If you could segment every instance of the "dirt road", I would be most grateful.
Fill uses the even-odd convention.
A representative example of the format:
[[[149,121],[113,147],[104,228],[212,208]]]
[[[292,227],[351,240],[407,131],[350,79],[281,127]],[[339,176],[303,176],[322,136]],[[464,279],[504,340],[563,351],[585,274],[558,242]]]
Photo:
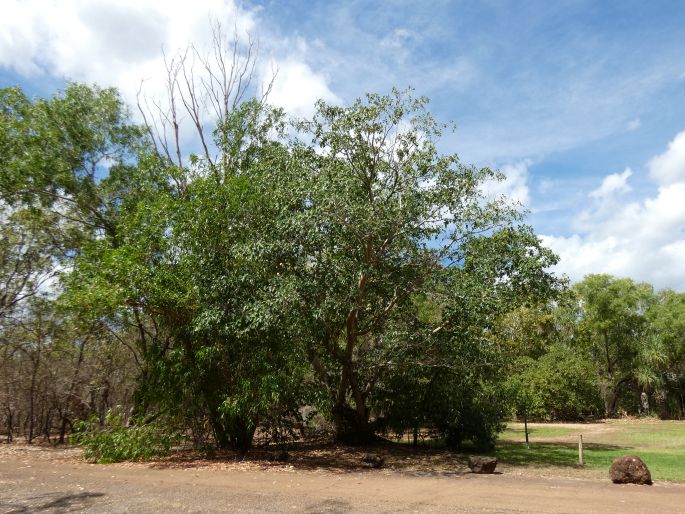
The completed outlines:
[[[653,486],[619,486],[603,480],[546,477],[514,476],[507,473],[492,475],[474,475],[462,472],[440,476],[404,473],[388,470],[338,472],[296,469],[286,465],[263,466],[260,470],[250,466],[204,467],[161,467],[148,464],[95,465],[78,461],[64,452],[25,450],[0,453],[0,513],[51,512],[95,512],[100,513],[163,512],[460,512],[649,513],[685,513],[685,484],[657,483]]]

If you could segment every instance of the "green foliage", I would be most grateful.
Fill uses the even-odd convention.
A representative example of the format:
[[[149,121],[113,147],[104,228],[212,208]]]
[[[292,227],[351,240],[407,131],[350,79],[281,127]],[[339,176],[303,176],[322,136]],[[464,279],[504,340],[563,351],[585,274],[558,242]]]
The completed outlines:
[[[681,417],[685,415],[685,406],[682,401],[685,396],[685,293],[678,293],[669,290],[665,290],[658,293],[654,302],[646,313],[650,326],[648,344],[645,351],[641,352],[638,369],[640,382],[649,386],[659,400],[658,414],[665,418]]]
[[[128,461],[148,460],[157,457],[167,455],[180,438],[177,434],[171,433],[154,423],[133,424],[127,427],[122,423],[122,417],[115,408],[107,412],[102,426],[98,417],[94,416],[87,420],[81,420],[74,422],[74,431],[71,436],[71,441],[84,448],[84,456],[100,463],[108,463]]]
[[[497,339],[512,356],[522,356],[508,367],[508,381],[513,408],[520,414],[549,419],[571,419],[596,412],[597,391],[603,403],[603,414],[610,417],[620,408],[629,413],[647,415],[657,413],[665,418],[682,416],[683,375],[682,370],[682,321],[685,317],[685,305],[680,294],[669,291],[653,292],[651,286],[605,275],[590,275],[558,298],[556,302],[539,309],[524,308],[512,311],[501,318],[496,329]],[[648,409],[642,402],[646,399],[649,404]]]
[[[60,307],[77,315],[81,325],[111,336],[130,352],[137,365],[136,413],[191,431],[199,445],[210,435],[219,446],[247,450],[258,427],[276,435],[299,421],[301,406],[313,405],[335,425],[339,439],[364,440],[384,423],[397,429],[428,427],[440,431],[454,448],[467,441],[489,447],[512,400],[533,386],[537,411],[563,418],[592,410],[587,358],[601,359],[599,331],[610,330],[611,354],[625,356],[612,375],[617,392],[625,375],[652,388],[664,383],[664,371],[682,352],[677,332],[651,331],[651,351],[640,346],[647,312],[656,320],[668,319],[667,310],[659,311],[639,287],[623,307],[600,308],[595,286],[576,289],[585,303],[561,302],[562,283],[548,271],[558,259],[522,221],[523,214],[505,198],[485,197],[483,184],[503,177],[494,170],[469,166],[437,150],[443,127],[427,111],[427,100],[394,89],[389,95],[370,94],[346,107],[318,103],[314,117],[288,125],[284,113],[254,100],[236,101],[205,140],[218,154],[172,158],[153,135],[131,124],[116,91],[73,84],[48,100],[29,100],[17,89],[3,90],[2,189],[19,212],[31,214],[60,249],[47,262],[61,262]],[[577,372],[588,379],[565,388]],[[520,387],[505,379],[509,373],[517,374]],[[628,345],[618,336],[627,330],[632,336]]]
[[[463,448],[465,443],[469,442],[478,450],[486,450],[494,447],[497,435],[503,428],[502,420],[505,414],[504,409],[504,399],[501,388],[498,383],[465,383],[461,380],[462,387],[451,392],[444,389],[438,392],[443,393],[430,404],[435,409],[432,414],[434,424],[443,437],[448,448],[455,450]],[[444,385],[448,387],[457,385],[456,380],[447,381]]]
[[[130,182],[125,186],[120,182],[117,188],[110,188],[117,178],[130,174],[138,149],[143,147],[141,130],[129,123],[126,110],[116,90],[70,83],[65,90],[49,99],[28,99],[19,88],[7,88],[0,91],[0,195],[10,206],[25,205],[57,216],[52,223],[53,242],[64,252],[77,252],[86,236],[103,233],[114,237],[114,217],[120,198],[120,187],[132,187]]]
[[[519,212],[503,198],[484,198],[482,183],[503,178],[493,170],[465,165],[454,155],[440,155],[436,145],[444,127],[428,114],[426,98],[413,98],[410,91],[394,91],[388,96],[370,94],[346,108],[319,103],[313,120],[301,123],[302,136],[312,139],[292,149],[303,167],[302,178],[291,190],[298,193],[304,209],[286,225],[304,255],[295,272],[297,290],[308,308],[303,314],[307,352],[320,384],[329,397],[330,409],[340,440],[369,437],[372,409],[378,409],[378,417],[398,417],[400,411],[407,411],[409,424],[422,417],[401,382],[427,385],[433,382],[431,369],[451,366],[459,347],[450,342],[450,336],[477,347],[485,340],[484,331],[506,307],[548,292],[555,280],[544,269],[555,261],[528,227],[521,225]],[[430,312],[416,308],[416,298],[429,298],[434,304]],[[436,324],[426,323],[426,313],[435,318]],[[423,386],[414,396],[426,398]]]
[[[584,280],[574,286],[580,300],[580,318],[578,324],[579,339],[590,355],[596,366],[600,391],[604,402],[605,416],[610,417],[615,414],[619,398],[632,381],[637,379],[640,360],[647,350],[648,326],[645,314],[653,300],[653,288],[646,284],[635,284],[631,279],[619,279],[606,275],[588,275]],[[643,369],[642,377],[646,376]]]
[[[554,421],[564,420],[569,421],[578,420],[588,416],[594,416],[602,412],[602,405],[597,386],[593,362],[583,355],[564,345],[556,344],[551,346],[547,352],[536,360],[529,357],[520,358],[513,367],[507,381],[512,401],[518,416],[526,415],[530,419],[548,419]]]

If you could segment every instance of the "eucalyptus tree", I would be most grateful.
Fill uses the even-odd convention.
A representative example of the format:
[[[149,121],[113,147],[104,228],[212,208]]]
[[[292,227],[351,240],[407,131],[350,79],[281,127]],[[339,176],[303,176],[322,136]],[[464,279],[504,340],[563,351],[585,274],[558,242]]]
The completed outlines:
[[[649,322],[649,344],[646,351],[642,354],[638,369],[640,381],[660,397],[662,408],[661,414],[670,417],[681,417],[685,415],[685,293],[680,293],[670,290],[662,290],[657,293],[655,300],[646,314]]]
[[[5,206],[0,212],[0,329],[4,328],[12,316],[20,313],[22,305],[30,298],[36,296],[53,278],[54,272],[51,258],[53,253],[40,226],[41,217],[25,209],[15,209]]]
[[[523,225],[502,227],[487,234],[476,235],[464,243],[459,252],[459,265],[448,267],[443,296],[442,329],[434,335],[438,340],[444,362],[429,403],[435,425],[444,435],[449,446],[460,447],[463,440],[470,440],[480,447],[492,447],[502,419],[508,412],[508,390],[505,383],[511,359],[518,354],[501,344],[498,334],[499,320],[512,310],[523,307],[534,308],[555,298],[563,288],[563,282],[547,271],[557,261],[557,257],[542,245],[530,227]]]
[[[649,331],[646,314],[653,301],[653,288],[647,284],[637,284],[630,279],[621,279],[606,275],[589,275],[573,287],[580,300],[580,315],[578,328],[585,343],[586,348],[596,366],[599,389],[603,400],[605,416],[610,417],[615,414],[620,395],[635,382],[640,356],[644,353]]]
[[[295,240],[304,259],[297,272],[309,335],[306,345],[310,361],[324,390],[339,440],[363,440],[372,436],[369,402],[381,380],[394,365],[393,347],[412,343],[430,347],[434,339],[443,339],[449,343],[480,338],[498,312],[521,292],[546,291],[554,281],[543,269],[555,260],[528,228],[521,225],[519,211],[504,198],[487,198],[483,191],[485,182],[503,179],[499,172],[462,164],[456,155],[442,155],[436,145],[444,127],[427,112],[425,98],[413,98],[409,92],[394,91],[388,96],[370,94],[345,108],[319,102],[313,119],[300,124],[301,139],[310,138],[293,150],[304,167],[300,191],[303,212],[294,214],[284,235]],[[442,322],[432,326],[406,322],[419,295],[440,296]],[[446,366],[459,350],[458,345],[441,358]]]
[[[126,175],[141,143],[141,131],[129,122],[124,104],[115,90],[68,83],[64,91],[48,99],[30,99],[18,88],[2,89],[0,152],[3,158],[0,164],[0,193],[2,200],[11,206],[31,207],[45,212],[44,226],[50,226],[53,242],[67,258],[79,250],[83,237],[104,236],[115,238],[116,210],[121,192],[102,182],[104,177]]]
[[[48,434],[54,421],[58,424],[62,442],[67,427],[75,417],[90,413],[95,404],[84,398],[96,393],[107,368],[96,365],[115,353],[92,339],[107,340],[91,323],[72,322],[78,315],[57,311],[56,300],[63,291],[59,278],[73,271],[75,261],[87,245],[107,240],[116,245],[118,217],[122,197],[134,187],[130,180],[138,153],[144,145],[141,139],[142,131],[129,122],[123,103],[115,90],[68,83],[66,89],[48,98],[29,98],[18,87],[0,89],[0,200],[2,204],[2,247],[3,315],[1,340],[5,367],[11,380],[12,392],[7,388],[6,420],[10,437],[13,429],[25,425],[28,440],[34,438],[36,426]],[[108,394],[111,400],[130,388],[120,384]],[[103,382],[114,383],[115,372]]]
[[[287,415],[295,420],[304,393],[305,360],[298,346],[292,342],[290,328],[297,320],[290,312],[294,299],[293,278],[289,272],[296,257],[292,243],[276,229],[295,207],[278,182],[286,183],[292,158],[286,146],[271,137],[271,130],[284,139],[282,113],[267,108],[256,100],[243,103],[217,128],[217,146],[223,138],[231,143],[231,148],[224,148],[221,161],[231,166],[209,164],[208,173],[196,176],[187,185],[182,201],[173,201],[159,210],[170,215],[153,237],[160,238],[159,243],[143,245],[160,248],[150,278],[153,283],[140,289],[155,293],[139,298],[146,308],[163,314],[171,337],[168,354],[157,358],[165,368],[154,378],[171,387],[158,388],[168,406],[183,404],[193,413],[198,405],[205,412],[217,444],[247,450],[257,427],[276,429]],[[149,215],[142,215],[135,218],[146,225]]]

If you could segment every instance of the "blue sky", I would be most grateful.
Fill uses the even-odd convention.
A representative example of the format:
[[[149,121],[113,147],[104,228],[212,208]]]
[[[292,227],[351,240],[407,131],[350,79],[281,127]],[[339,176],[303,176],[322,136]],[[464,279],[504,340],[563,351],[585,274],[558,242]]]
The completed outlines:
[[[458,153],[465,162],[498,167],[510,178],[496,190],[525,202],[531,223],[562,259],[558,270],[576,280],[591,272],[607,272],[685,291],[685,3],[680,1],[382,1],[270,1],[235,3],[231,0],[197,0],[191,3],[154,0],[60,0],[4,0],[5,16],[0,19],[0,85],[19,84],[34,94],[49,94],[67,78],[119,87],[130,101],[143,77],[155,91],[155,76],[161,75],[161,48],[172,52],[190,43],[206,43],[210,16],[259,38],[264,75],[273,65],[279,69],[271,100],[302,116],[310,112],[317,97],[344,104],[368,91],[385,92],[392,87],[412,86],[431,99],[430,109],[442,120],[455,122],[458,130],[442,139],[441,150]]]

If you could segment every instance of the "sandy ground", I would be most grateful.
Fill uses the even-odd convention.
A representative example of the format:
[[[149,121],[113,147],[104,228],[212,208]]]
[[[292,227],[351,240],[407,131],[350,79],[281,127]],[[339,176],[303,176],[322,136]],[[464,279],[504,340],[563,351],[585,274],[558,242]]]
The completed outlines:
[[[0,513],[51,512],[95,512],[99,513],[148,512],[458,512],[539,512],[570,513],[602,512],[639,513],[685,513],[685,484],[660,483],[650,486],[614,485],[609,480],[568,477],[515,476],[504,469],[502,473],[493,475],[472,475],[456,464],[453,472],[436,473],[391,469],[369,470],[308,467],[262,462],[184,462],[172,461],[160,463],[97,465],[78,459],[78,450],[61,450],[13,445],[0,445]]]

